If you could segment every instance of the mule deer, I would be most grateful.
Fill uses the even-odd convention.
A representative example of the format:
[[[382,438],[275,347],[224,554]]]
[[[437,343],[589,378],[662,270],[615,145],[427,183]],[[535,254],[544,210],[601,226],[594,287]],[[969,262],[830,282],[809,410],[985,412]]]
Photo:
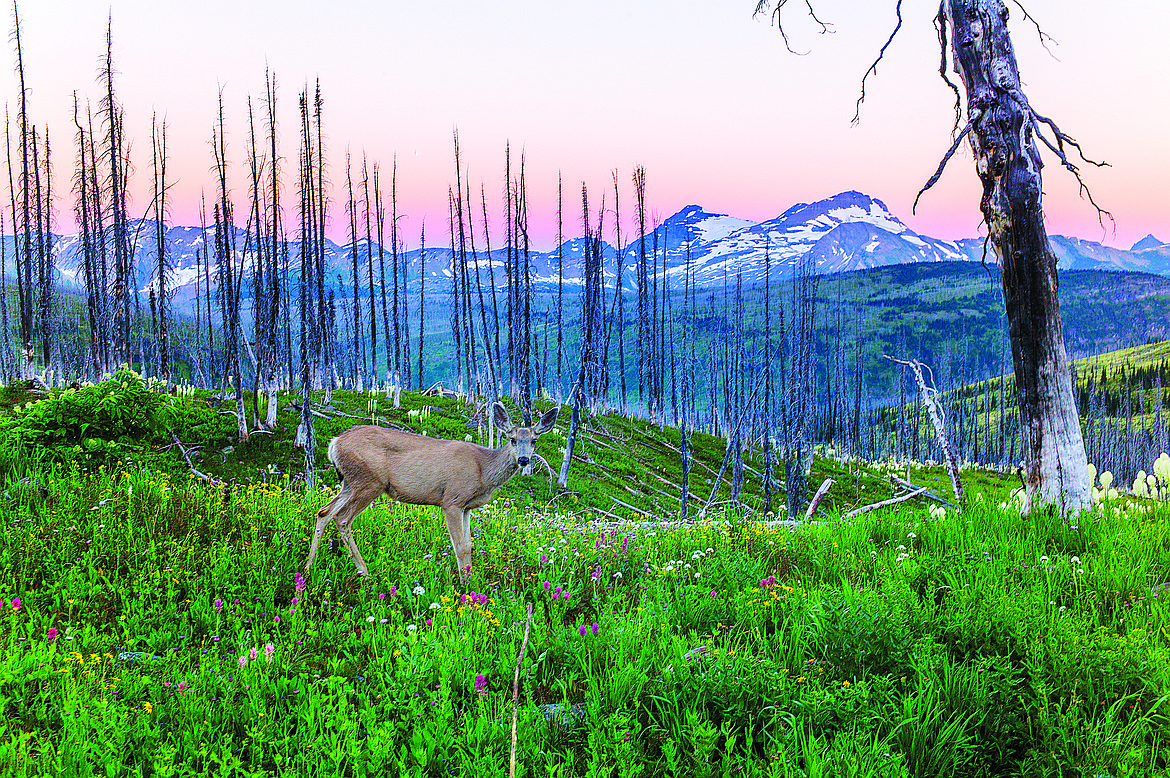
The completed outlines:
[[[514,427],[502,403],[495,403],[493,409],[495,423],[507,440],[501,448],[491,449],[463,441],[450,441],[368,425],[356,426],[331,439],[327,454],[342,476],[342,490],[319,511],[305,571],[312,565],[325,530],[331,521],[336,521],[338,533],[362,577],[369,573],[352,535],[353,518],[383,493],[402,503],[439,506],[443,511],[461,576],[469,574],[471,563],[470,510],[486,505],[496,490],[518,472],[531,476],[534,457],[534,441],[553,427],[560,407],[549,410],[533,427]]]

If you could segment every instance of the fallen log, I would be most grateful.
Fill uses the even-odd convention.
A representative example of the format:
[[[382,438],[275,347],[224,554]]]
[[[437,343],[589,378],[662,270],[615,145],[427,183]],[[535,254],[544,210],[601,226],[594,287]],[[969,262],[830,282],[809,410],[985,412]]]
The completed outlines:
[[[866,513],[879,508],[886,507],[920,496],[927,491],[927,487],[922,487],[916,490],[890,499],[864,506],[844,514],[842,518],[849,518]]]

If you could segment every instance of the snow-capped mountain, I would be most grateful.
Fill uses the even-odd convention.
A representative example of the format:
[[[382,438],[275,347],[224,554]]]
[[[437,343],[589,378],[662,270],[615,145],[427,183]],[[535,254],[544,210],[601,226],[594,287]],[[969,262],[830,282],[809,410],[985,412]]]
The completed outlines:
[[[896,264],[945,261],[983,261],[984,241],[980,238],[946,241],[915,233],[891,213],[882,201],[853,190],[811,203],[797,203],[774,218],[757,223],[690,204],[657,225],[644,237],[622,235],[622,285],[628,292],[636,289],[639,258],[645,250],[648,265],[666,270],[668,288],[681,288],[689,268],[697,287],[717,286],[740,275],[746,284],[763,282],[767,257],[774,279],[790,275],[804,261],[818,274],[830,274]],[[1149,235],[1128,251],[1078,239],[1051,236],[1060,269],[1132,270],[1170,276],[1170,247]],[[172,226],[165,233],[170,268],[168,286],[180,306],[194,299],[197,288],[215,284],[214,251],[208,248],[212,228]],[[559,262],[564,264],[563,288],[569,293],[579,288],[586,241],[575,237],[548,252],[529,251],[528,262],[535,287],[542,290],[557,289]],[[157,262],[155,223],[144,221],[130,224],[136,249],[138,286],[145,296],[152,284]],[[63,290],[80,290],[84,284],[79,235],[54,237],[55,263]],[[482,286],[504,288],[507,251],[497,245],[489,258],[481,245],[473,259],[469,257],[469,272]],[[353,285],[351,247],[326,241],[327,278],[340,294],[348,294]],[[426,249],[425,264],[428,291],[441,292],[452,277],[452,253],[449,247]],[[413,291],[423,268],[423,252],[416,247],[401,256]],[[609,284],[615,281],[617,248],[603,242],[604,270]],[[288,246],[289,272],[295,282],[299,272],[299,241]],[[235,241],[237,265],[243,258],[247,235],[238,228]],[[359,268],[366,268],[366,243],[358,241]],[[377,268],[379,247],[369,246]],[[5,248],[12,257],[12,237],[7,236]],[[208,253],[214,257],[210,273],[206,265]],[[390,266],[390,250],[384,250],[386,266]],[[359,283],[366,285],[365,273],[359,270]],[[995,257],[989,250],[987,260],[990,265]],[[251,292],[246,278],[243,294]]]

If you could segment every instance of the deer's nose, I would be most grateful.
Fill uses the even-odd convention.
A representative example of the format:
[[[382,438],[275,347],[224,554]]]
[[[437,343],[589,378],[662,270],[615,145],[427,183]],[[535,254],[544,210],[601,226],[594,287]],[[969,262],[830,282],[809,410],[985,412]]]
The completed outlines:
[[[522,456],[517,458],[517,462],[520,467],[527,467],[530,461],[529,457]]]

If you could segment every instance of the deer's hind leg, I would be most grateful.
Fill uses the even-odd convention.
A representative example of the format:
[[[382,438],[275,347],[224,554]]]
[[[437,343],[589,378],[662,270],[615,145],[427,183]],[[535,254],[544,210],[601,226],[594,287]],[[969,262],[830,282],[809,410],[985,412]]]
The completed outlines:
[[[354,518],[371,503],[381,495],[383,490],[380,484],[370,482],[354,488],[348,500],[337,509],[334,515],[339,535],[347,547],[349,554],[359,573],[363,577],[368,576],[368,570],[353,537],[352,526]]]
[[[306,569],[312,564],[325,530],[331,521],[336,521],[339,536],[346,545],[348,552],[360,575],[368,576],[368,569],[352,536],[352,524],[354,517],[380,495],[381,489],[374,483],[351,488],[349,481],[344,481],[342,490],[325,506],[319,512]]]

